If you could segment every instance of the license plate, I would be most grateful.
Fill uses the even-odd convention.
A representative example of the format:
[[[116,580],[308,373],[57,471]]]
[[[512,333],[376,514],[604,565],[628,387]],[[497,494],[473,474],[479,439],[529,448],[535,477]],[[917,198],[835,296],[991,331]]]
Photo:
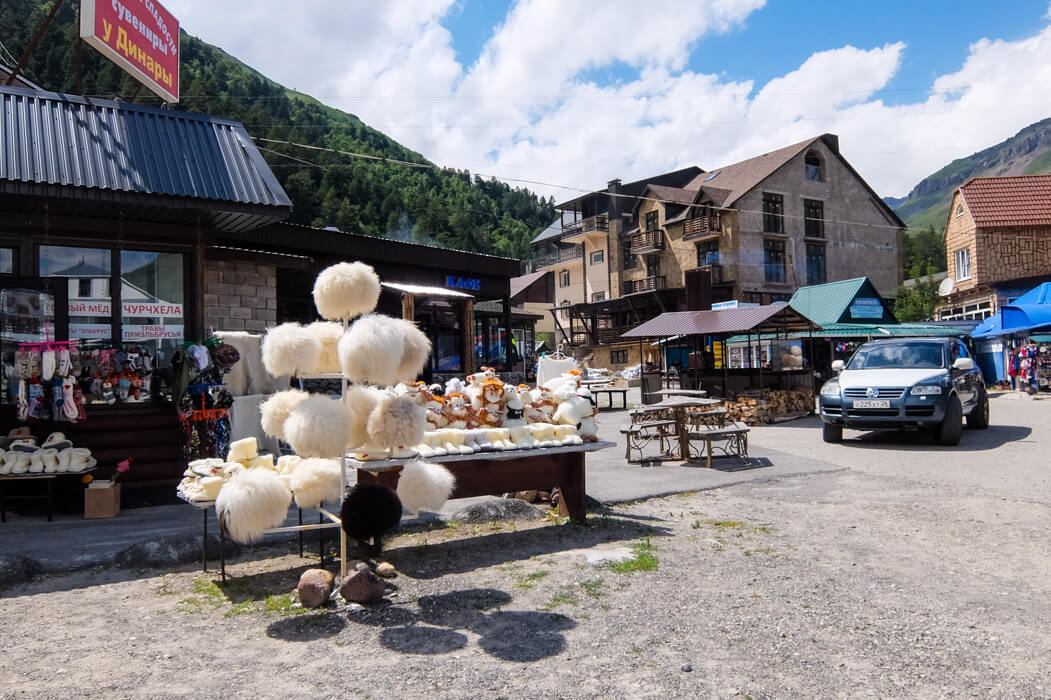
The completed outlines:
[[[890,400],[886,399],[882,399],[880,400],[856,400],[852,403],[854,408],[890,408]]]

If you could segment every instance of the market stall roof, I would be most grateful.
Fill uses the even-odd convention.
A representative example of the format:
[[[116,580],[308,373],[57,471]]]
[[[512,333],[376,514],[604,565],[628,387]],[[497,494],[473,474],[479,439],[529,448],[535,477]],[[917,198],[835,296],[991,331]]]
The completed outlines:
[[[510,279],[510,295],[512,304],[528,303],[544,303],[553,304],[555,300],[554,272],[549,270],[532,273]]]
[[[115,206],[126,215],[160,223],[197,223],[223,231],[249,230],[288,217],[292,203],[241,123],[193,113],[0,85],[0,141],[4,151],[0,163],[0,194],[17,206],[32,209],[46,199],[50,212],[116,218]]]
[[[956,327],[925,324],[908,324],[831,324],[811,332],[797,332],[789,334],[789,338],[800,339],[811,337],[816,338],[863,338],[908,337],[950,337],[968,335],[967,331]],[[756,336],[738,335],[726,339],[728,343],[755,341]],[[763,340],[779,338],[778,334],[771,333],[760,336]]]
[[[1051,328],[1051,304],[1013,304],[1002,307],[997,313],[982,321],[972,333],[973,337],[980,338],[1026,334],[1033,330]]]
[[[813,325],[804,317],[785,303],[768,305],[715,310],[666,312],[621,335],[622,338],[655,338],[682,335],[726,335],[750,331],[761,332],[793,332],[808,331]]]
[[[1051,282],[1045,282],[1032,289],[1021,296],[1011,301],[1011,305],[1047,304],[1051,305]]]
[[[849,323],[864,319],[870,323],[876,322],[896,324],[897,320],[888,305],[884,303],[878,291],[866,276],[823,284],[801,287],[794,293],[789,302],[790,306],[816,324],[824,327],[838,323]]]

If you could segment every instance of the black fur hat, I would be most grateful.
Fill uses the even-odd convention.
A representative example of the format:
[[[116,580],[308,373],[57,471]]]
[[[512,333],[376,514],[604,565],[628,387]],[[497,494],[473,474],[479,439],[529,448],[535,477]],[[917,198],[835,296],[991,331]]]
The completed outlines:
[[[370,541],[375,548],[380,546],[382,536],[396,528],[402,516],[402,503],[395,492],[383,486],[377,485],[360,484],[352,487],[348,492],[342,503],[341,510],[342,527],[348,536],[357,540],[363,544]]]

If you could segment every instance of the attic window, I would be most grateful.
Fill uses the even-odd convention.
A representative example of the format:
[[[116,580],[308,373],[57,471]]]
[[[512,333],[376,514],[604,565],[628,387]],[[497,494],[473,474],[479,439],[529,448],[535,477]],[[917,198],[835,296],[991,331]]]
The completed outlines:
[[[809,181],[814,181],[819,182],[824,181],[823,167],[821,157],[815,151],[809,151],[805,157],[805,179]]]
[[[964,212],[964,209],[961,202],[961,204],[958,204],[956,211],[955,216],[958,217],[962,216]]]

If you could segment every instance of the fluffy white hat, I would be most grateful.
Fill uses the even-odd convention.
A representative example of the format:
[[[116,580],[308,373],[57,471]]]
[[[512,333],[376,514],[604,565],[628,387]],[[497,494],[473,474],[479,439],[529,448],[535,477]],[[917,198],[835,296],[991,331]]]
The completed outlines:
[[[261,417],[261,426],[265,434],[281,440],[285,439],[284,430],[284,425],[290,413],[298,404],[309,397],[309,393],[296,389],[289,389],[275,394],[260,405]]]
[[[426,410],[406,397],[395,397],[388,394],[382,396],[373,409],[368,419],[367,428],[370,445],[387,449],[417,445],[422,442],[427,425]]]
[[[332,458],[340,457],[346,448],[349,436],[349,416],[346,408],[340,400],[314,394],[300,402],[291,412],[284,424],[285,439],[297,454],[303,457]]]
[[[316,371],[322,348],[321,342],[314,333],[297,323],[284,323],[268,330],[261,344],[262,361],[268,373],[275,377],[285,375],[310,374]]]
[[[365,446],[368,442],[368,420],[381,395],[380,391],[358,386],[350,386],[344,395],[344,400],[348,413],[349,428],[348,447],[356,448]]]
[[[341,368],[337,348],[339,341],[343,335],[344,331],[342,324],[333,322],[316,322],[307,325],[306,329],[318,339],[321,345],[321,351],[314,371],[318,373],[341,373]]]
[[[411,322],[378,314],[369,314],[354,322],[339,342],[338,351],[344,374],[353,382],[380,385],[391,385],[401,382],[410,383],[414,381],[426,362],[430,351],[430,340]]]
[[[441,465],[420,461],[414,461],[405,465],[399,477],[397,492],[404,508],[414,515],[423,510],[438,512],[450,496],[455,485],[455,478],[450,471]]]
[[[322,503],[339,503],[341,494],[340,487],[340,465],[338,461],[330,459],[310,459],[302,460],[296,464],[291,476],[290,483],[297,505],[301,508],[310,509],[316,508]]]
[[[215,507],[218,516],[230,537],[240,544],[248,544],[258,541],[267,529],[281,525],[285,520],[292,495],[280,477],[275,472],[265,469],[246,469],[233,475],[221,488],[216,498]]]
[[[348,263],[344,262],[332,266],[322,271],[316,279],[313,294],[318,313],[324,318],[331,321],[346,320],[369,313],[375,309],[379,299],[381,289],[379,279],[372,267],[360,262]]]

